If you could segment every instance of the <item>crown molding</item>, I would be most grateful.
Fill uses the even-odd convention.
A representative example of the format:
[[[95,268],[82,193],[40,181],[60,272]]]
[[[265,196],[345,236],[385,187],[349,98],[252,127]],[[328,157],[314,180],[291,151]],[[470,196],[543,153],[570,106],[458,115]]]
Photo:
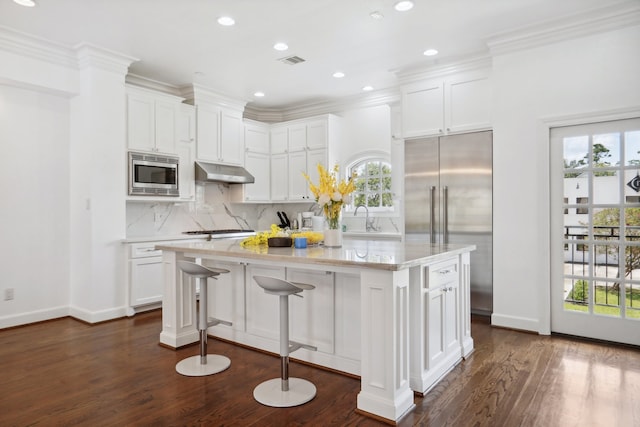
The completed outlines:
[[[88,68],[97,68],[125,76],[130,65],[134,62],[138,61],[139,59],[91,44],[82,42],[74,47],[77,55],[78,66],[80,70]]]
[[[157,92],[161,92],[170,95],[176,96],[184,99],[181,86],[180,87],[132,73],[126,74],[125,80],[127,84],[141,88]]]
[[[404,85],[416,82],[437,78],[442,78],[451,75],[480,70],[489,70],[492,66],[492,57],[486,52],[478,52],[462,57],[445,59],[434,63],[429,66],[418,69],[405,70],[397,72],[397,74],[400,85]]]
[[[640,24],[640,4],[635,1],[631,2],[627,1],[607,7],[595,9],[590,11],[568,17],[559,18],[539,24],[523,27],[513,31],[504,32],[495,34],[488,39],[487,44],[492,55],[498,55],[523,50],[570,39],[582,37],[634,25]]]
[[[203,103],[213,104],[225,108],[231,108],[236,110],[243,111],[248,101],[233,98],[215,91],[200,84],[194,83],[180,88],[180,95],[187,99],[187,103],[192,103],[196,105]]]
[[[273,123],[311,117],[326,114],[333,114],[348,110],[394,104],[400,102],[400,92],[398,86],[342,98],[337,100],[295,105],[280,109],[267,108],[263,109],[249,105],[246,106],[244,117],[255,120]]]
[[[74,69],[78,69],[78,60],[75,51],[68,46],[21,32],[15,30],[5,26],[0,26],[0,49],[15,54],[32,58],[56,65]]]

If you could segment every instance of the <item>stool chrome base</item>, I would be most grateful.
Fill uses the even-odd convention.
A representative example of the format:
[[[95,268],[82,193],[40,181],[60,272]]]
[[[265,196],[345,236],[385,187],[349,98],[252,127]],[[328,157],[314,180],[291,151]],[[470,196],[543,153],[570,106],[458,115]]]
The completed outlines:
[[[231,362],[229,358],[219,355],[208,354],[206,357],[206,364],[201,364],[201,356],[199,355],[186,358],[176,364],[176,370],[179,374],[187,376],[205,376],[214,374],[225,370],[230,366]]]
[[[304,379],[290,377],[288,380],[289,384],[289,391],[282,391],[282,382],[281,378],[277,378],[266,381],[260,384],[255,388],[253,393],[255,400],[264,405],[274,407],[291,407],[301,405],[310,401],[316,396],[316,388],[314,384]]]

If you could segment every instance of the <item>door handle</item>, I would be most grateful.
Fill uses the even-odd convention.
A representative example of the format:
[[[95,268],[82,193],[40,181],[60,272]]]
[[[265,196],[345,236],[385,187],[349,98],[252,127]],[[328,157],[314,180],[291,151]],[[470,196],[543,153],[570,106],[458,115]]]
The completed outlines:
[[[443,189],[443,241],[446,245],[449,243],[448,222],[448,188],[446,185]]]
[[[435,228],[435,208],[434,204],[435,198],[435,193],[436,187],[431,185],[430,190],[430,243],[436,243]]]

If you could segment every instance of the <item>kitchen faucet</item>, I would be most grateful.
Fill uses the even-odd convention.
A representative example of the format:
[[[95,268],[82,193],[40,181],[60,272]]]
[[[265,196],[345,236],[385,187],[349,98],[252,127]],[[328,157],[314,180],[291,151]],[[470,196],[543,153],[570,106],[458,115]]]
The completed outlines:
[[[366,232],[373,231],[375,231],[372,222],[369,217],[369,213],[368,209],[366,205],[358,205],[354,211],[354,216],[356,216],[358,211],[360,207],[364,208],[366,213],[365,222],[365,228]]]

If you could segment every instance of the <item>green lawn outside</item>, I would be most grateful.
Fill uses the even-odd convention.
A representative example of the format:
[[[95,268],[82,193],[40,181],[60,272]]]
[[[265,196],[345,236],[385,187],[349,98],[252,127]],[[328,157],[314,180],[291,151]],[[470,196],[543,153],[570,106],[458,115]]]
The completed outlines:
[[[609,290],[608,305],[603,305],[606,300],[607,295],[604,287],[596,287],[596,303],[594,306],[594,313],[617,317],[621,317],[620,308],[616,306],[619,304],[619,296],[617,292]],[[626,295],[626,303],[627,307],[626,318],[640,319],[640,290],[635,290],[631,293],[628,289]],[[588,306],[586,305],[569,302],[565,302],[564,305],[565,310],[588,312]],[[632,300],[633,302],[633,308],[630,308]]]

